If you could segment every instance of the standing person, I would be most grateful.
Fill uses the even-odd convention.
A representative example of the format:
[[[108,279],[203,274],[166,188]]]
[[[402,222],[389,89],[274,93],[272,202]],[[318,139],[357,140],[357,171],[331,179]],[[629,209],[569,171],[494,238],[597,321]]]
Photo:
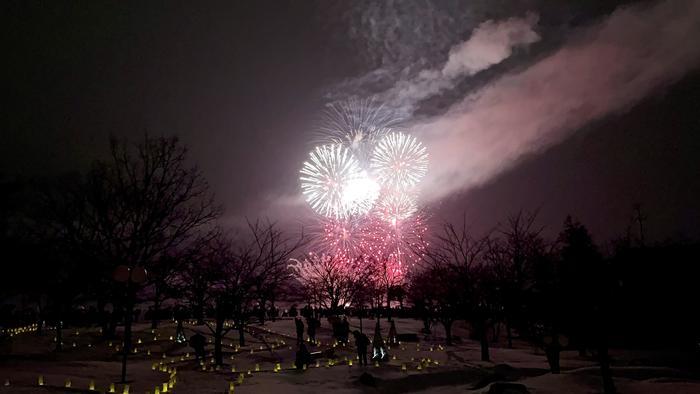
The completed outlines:
[[[341,330],[341,342],[346,343],[347,345],[350,332],[350,326],[346,316],[344,316],[341,325],[342,329]]]
[[[176,333],[175,337],[177,343],[182,343],[186,341],[185,331],[184,329],[183,322],[186,317],[185,311],[179,304],[175,309],[174,314],[177,324],[176,329]]]
[[[328,320],[332,327],[333,334],[333,338],[334,338],[339,342],[341,342],[342,330],[341,322],[339,318],[336,316],[332,316],[328,318]]]
[[[295,366],[297,370],[303,370],[304,366],[308,366],[311,361],[311,357],[310,353],[303,342],[299,344],[299,347],[296,353],[295,362]]]
[[[297,339],[297,343],[303,343],[304,325],[302,321],[299,317],[295,317],[295,322]]]
[[[316,340],[315,336],[316,332],[316,327],[317,325],[316,320],[313,316],[309,316],[307,320],[307,331],[309,338],[309,340],[314,344]]]
[[[199,333],[195,333],[190,339],[190,346],[194,349],[197,362],[203,362],[205,355],[205,350],[206,340],[204,336]]]
[[[369,340],[367,336],[361,333],[357,330],[354,330],[353,333],[355,340],[355,344],[357,349],[358,357],[360,365],[367,366],[367,348],[369,344]]]
[[[394,319],[390,322],[390,327],[388,335],[388,342],[390,346],[393,346],[398,344],[397,336],[397,332]]]
[[[381,335],[381,331],[379,323],[379,319],[377,319],[373,341],[373,355],[372,359],[375,361],[386,361],[388,358],[388,353]]]

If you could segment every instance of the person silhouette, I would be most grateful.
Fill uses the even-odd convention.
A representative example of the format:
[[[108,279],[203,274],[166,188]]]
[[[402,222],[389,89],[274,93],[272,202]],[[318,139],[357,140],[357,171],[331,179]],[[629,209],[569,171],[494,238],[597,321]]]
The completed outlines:
[[[194,349],[197,362],[203,361],[205,356],[205,350],[206,340],[204,336],[197,332],[193,335],[191,337],[189,342],[190,346]]]
[[[395,322],[394,320],[391,320],[390,327],[388,335],[388,342],[390,346],[393,346],[398,344],[397,333]]]
[[[316,319],[312,316],[307,317],[307,331],[309,338],[311,342],[315,343],[316,339],[315,334],[316,336],[316,329],[317,323]]]
[[[296,353],[295,364],[297,370],[302,370],[305,365],[309,365],[311,361],[311,355],[306,346],[303,342],[301,342]]]
[[[357,330],[354,330],[353,333],[359,361],[360,365],[367,366],[367,348],[369,344],[369,339],[365,334],[361,333]]]
[[[388,353],[382,337],[381,335],[381,331],[379,323],[379,319],[377,319],[373,341],[373,355],[372,359],[375,361],[386,361],[388,358]]]
[[[302,321],[299,317],[295,317],[295,322],[297,339],[297,343],[303,343],[304,325]]]
[[[350,332],[350,326],[346,316],[344,316],[341,325],[340,342],[347,344]]]

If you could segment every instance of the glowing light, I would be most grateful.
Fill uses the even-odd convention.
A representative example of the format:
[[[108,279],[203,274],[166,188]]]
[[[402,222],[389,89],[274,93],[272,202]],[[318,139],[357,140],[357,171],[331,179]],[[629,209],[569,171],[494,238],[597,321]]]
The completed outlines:
[[[349,150],[338,144],[318,146],[309,154],[309,159],[303,165],[300,176],[302,192],[310,206],[318,213],[327,217],[338,218],[344,218],[354,214],[364,214],[371,209],[379,193],[379,186],[368,177],[366,172],[361,169],[357,161]]]
[[[427,172],[428,156],[426,149],[417,139],[404,133],[392,132],[379,141],[372,154],[370,166],[372,172],[383,186],[396,189],[407,189],[416,185]]]
[[[373,207],[374,203],[379,195],[380,189],[379,184],[367,176],[367,173],[363,171],[360,177],[348,180],[345,185],[342,192],[342,201],[344,206],[348,207],[348,212],[355,214],[363,214],[368,212]]]

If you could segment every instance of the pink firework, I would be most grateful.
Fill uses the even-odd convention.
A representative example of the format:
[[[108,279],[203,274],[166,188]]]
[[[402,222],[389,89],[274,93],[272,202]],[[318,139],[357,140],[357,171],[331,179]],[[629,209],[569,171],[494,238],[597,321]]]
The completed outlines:
[[[363,245],[363,251],[375,260],[389,266],[389,270],[398,276],[403,277],[420,261],[424,252],[424,241],[427,228],[425,214],[418,213],[405,219],[389,222],[376,218],[369,220],[366,228],[366,239]]]
[[[385,192],[374,209],[378,217],[391,224],[396,225],[411,218],[417,212],[417,207],[414,197],[408,193],[400,192]]]
[[[312,228],[313,246],[316,251],[322,253],[350,257],[360,256],[363,252],[363,245],[366,237],[364,228],[366,219],[353,217],[342,219],[324,218],[319,221],[317,225]]]

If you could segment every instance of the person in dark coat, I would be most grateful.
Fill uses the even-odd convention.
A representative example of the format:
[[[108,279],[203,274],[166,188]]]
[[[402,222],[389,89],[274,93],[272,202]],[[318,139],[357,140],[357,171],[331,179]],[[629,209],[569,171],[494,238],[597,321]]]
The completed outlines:
[[[199,333],[195,333],[190,339],[189,343],[195,352],[197,362],[204,360],[205,355],[205,351],[206,341],[205,337]]]
[[[304,325],[301,319],[297,317],[296,316],[295,321],[297,339],[297,343],[303,343]]]
[[[395,322],[393,319],[390,324],[390,327],[388,335],[388,342],[390,346],[394,346],[398,344],[397,333]]]
[[[367,366],[367,348],[369,344],[369,340],[367,336],[357,330],[354,330],[353,333],[355,339],[355,343],[358,355],[360,365]]]
[[[342,328],[341,326],[341,322],[338,317],[333,316],[328,318],[328,320],[332,327],[333,334],[333,338],[334,338],[339,342],[341,342],[341,332]]]
[[[302,370],[305,365],[309,365],[311,361],[311,355],[306,346],[303,342],[299,344],[299,347],[296,353],[295,364],[297,370]]]
[[[340,341],[346,344],[348,343],[348,341],[350,333],[350,326],[346,316],[344,316],[341,325],[341,337]]]
[[[309,338],[312,343],[315,343],[316,339],[315,337],[317,324],[316,319],[312,316],[310,316],[307,320],[307,331]]]
[[[176,333],[175,338],[178,343],[182,343],[186,341],[185,331],[183,323],[186,318],[186,314],[184,310],[181,306],[177,306],[174,312],[174,314],[177,324],[176,329]]]
[[[375,361],[384,361],[388,360],[388,352],[383,339],[381,335],[381,329],[379,324],[379,320],[378,318],[376,323],[374,336],[373,343],[373,355],[372,359]]]

